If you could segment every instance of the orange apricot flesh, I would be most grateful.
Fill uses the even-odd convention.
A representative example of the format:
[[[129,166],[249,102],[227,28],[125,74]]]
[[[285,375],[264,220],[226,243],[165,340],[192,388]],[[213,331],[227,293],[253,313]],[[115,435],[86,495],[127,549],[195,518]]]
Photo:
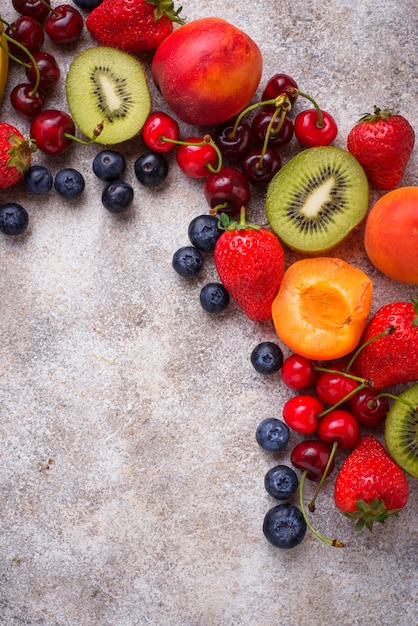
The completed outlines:
[[[277,335],[292,351],[312,360],[330,360],[343,357],[355,349],[361,338],[371,307],[373,289],[371,280],[363,271],[340,259],[331,257],[320,257],[303,259],[292,264],[286,271],[282,280],[279,291],[272,305],[272,318]]]

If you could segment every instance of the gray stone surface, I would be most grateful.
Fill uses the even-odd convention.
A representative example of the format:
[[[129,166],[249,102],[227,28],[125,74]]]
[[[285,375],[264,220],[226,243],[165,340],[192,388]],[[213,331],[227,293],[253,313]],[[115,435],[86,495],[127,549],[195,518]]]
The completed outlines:
[[[216,275],[210,256],[199,279],[187,283],[171,269],[171,255],[187,242],[187,225],[194,216],[207,211],[201,183],[184,178],[173,162],[168,179],[160,189],[141,189],[133,176],[133,161],[144,148],[139,138],[122,147],[128,163],[126,178],[135,186],[135,206],[124,216],[111,215],[100,204],[101,184],[91,173],[91,160],[100,147],[73,147],[64,157],[48,158],[36,153],[34,163],[47,163],[55,174],[64,164],[81,168],[88,186],[82,200],[67,204],[52,192],[47,198],[33,198],[20,187],[0,192],[0,203],[13,198],[28,208],[31,224],[25,238],[0,237],[0,315],[1,322],[0,437],[1,479],[0,498],[0,623],[5,626],[314,626],[410,626],[418,623],[416,562],[417,556],[417,487],[411,478],[410,502],[400,517],[361,535],[333,507],[331,482],[324,488],[314,518],[317,529],[348,542],[345,550],[333,549],[308,534],[303,544],[293,551],[279,551],[265,542],[261,529],[264,514],[275,503],[263,490],[264,473],[279,461],[288,461],[288,453],[275,457],[263,452],[254,441],[255,428],[263,417],[280,415],[282,403],[291,395],[276,376],[268,379],[255,373],[249,361],[250,350],[262,340],[276,340],[272,324],[253,324],[233,305],[219,318],[211,318],[199,308],[199,289]],[[340,128],[336,144],[344,148],[348,131],[361,114],[376,104],[399,109],[418,130],[416,53],[418,41],[417,3],[413,0],[372,2],[368,0],[228,2],[191,0],[183,5],[187,20],[213,15],[224,18],[246,31],[261,46],[264,62],[262,85],[277,71],[289,73],[335,117]],[[361,228],[333,253],[364,269],[375,282],[373,310],[391,300],[408,299],[413,289],[385,278],[370,265],[362,248]],[[255,221],[264,219],[263,192],[255,192],[248,210]],[[27,131],[28,123],[13,114],[6,97],[0,117]],[[415,149],[402,185],[418,185],[417,154]],[[78,46],[68,46],[58,56],[64,74]],[[49,105],[66,108],[63,83],[49,98]],[[10,21],[16,16],[10,0],[2,0],[2,16]],[[166,106],[152,85],[154,109]],[[19,81],[23,70],[12,69],[9,86]],[[85,31],[80,46],[93,43]],[[287,265],[298,257],[286,251]],[[298,149],[293,143],[284,160]],[[380,195],[371,190],[371,203]]]

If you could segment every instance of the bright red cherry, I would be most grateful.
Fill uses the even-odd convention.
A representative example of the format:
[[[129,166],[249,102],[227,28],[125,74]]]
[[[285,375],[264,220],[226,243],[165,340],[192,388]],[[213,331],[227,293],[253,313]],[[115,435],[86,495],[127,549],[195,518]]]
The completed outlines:
[[[323,405],[316,397],[309,395],[299,395],[293,397],[286,401],[283,407],[283,418],[286,424],[295,431],[305,435],[314,433],[317,429],[319,420],[318,416],[324,409]]]
[[[84,21],[79,11],[72,6],[67,4],[62,4],[52,10],[44,25],[46,33],[53,42],[65,44],[75,42],[80,36],[84,25]]]
[[[149,115],[142,129],[142,137],[147,147],[156,152],[165,153],[170,151],[177,147],[176,144],[168,141],[164,141],[164,139],[168,139],[176,141],[179,140],[180,134],[180,130],[177,121],[167,114],[160,111],[155,111]]]
[[[377,391],[369,388],[364,388],[357,392],[350,400],[350,409],[359,423],[365,426],[372,427],[384,421],[390,408],[388,400],[385,396],[381,396]]]
[[[315,385],[316,395],[323,403],[331,406],[343,400],[346,396],[354,391],[359,385],[358,381],[344,375],[344,364],[337,364],[331,368],[334,370],[340,370],[333,372],[320,372]]]
[[[288,89],[297,90],[298,86],[295,80],[287,74],[277,73],[269,79],[262,94],[261,101],[271,100],[276,98],[280,95],[287,92]],[[295,102],[297,98],[297,92],[293,96],[288,96],[292,106]],[[265,105],[265,110],[274,111],[275,107],[274,105]]]
[[[343,449],[351,449],[358,443],[360,431],[358,422],[350,412],[340,409],[335,409],[327,414],[322,418],[318,427],[318,434],[320,438],[324,443],[331,444],[338,442],[339,447]]]
[[[32,17],[41,23],[48,15],[52,9],[48,0],[12,0],[12,4],[16,11],[22,15],[27,15]]]
[[[304,440],[295,445],[291,453],[290,458],[292,465],[297,468],[307,472],[306,476],[309,480],[318,481],[322,478],[331,455],[332,450],[330,446],[319,440]],[[334,459],[333,457],[327,472],[327,476],[331,473],[334,467]]]
[[[247,205],[251,196],[249,184],[243,173],[231,166],[223,166],[219,171],[209,174],[205,182],[204,193],[206,199],[213,212],[220,213],[226,213],[231,216],[237,215],[242,207]]]
[[[27,118],[32,118],[39,114],[44,107],[45,101],[43,95],[38,92],[33,93],[33,86],[30,84],[23,83],[15,86],[10,94],[10,100],[14,109]]]
[[[325,111],[321,111],[322,121],[319,120],[319,115],[317,109],[313,108],[299,112],[294,121],[294,132],[296,137],[302,146],[307,147],[327,146],[331,144],[337,136],[338,130],[337,125],[333,117]]]
[[[39,88],[42,90],[46,90],[56,85],[60,78],[61,72],[54,56],[47,52],[39,51],[33,55],[40,72],[40,79]],[[36,84],[37,77],[35,68],[32,62],[29,62],[29,66],[26,71],[27,78],[32,85]]]
[[[181,170],[188,176],[192,178],[206,178],[211,172],[217,168],[219,158],[215,148],[211,145],[210,138],[207,140],[196,137],[189,137],[185,140],[183,145],[180,145],[176,153],[176,160]]]
[[[42,26],[35,18],[26,15],[22,15],[6,28],[6,35],[19,43],[31,53],[38,52],[41,48],[44,42],[44,32]],[[29,60],[26,51],[11,41],[8,41],[9,50],[12,55],[25,62]]]
[[[53,109],[46,109],[39,114],[32,120],[30,130],[30,135],[40,150],[49,155],[58,155],[63,153],[69,146],[75,133],[75,125],[71,117],[66,113],[62,111]]]
[[[313,362],[308,359],[307,358],[297,354],[291,354],[284,362],[281,371],[281,377],[286,386],[295,390],[302,390],[306,389],[314,384],[318,376],[318,372],[315,370]]]

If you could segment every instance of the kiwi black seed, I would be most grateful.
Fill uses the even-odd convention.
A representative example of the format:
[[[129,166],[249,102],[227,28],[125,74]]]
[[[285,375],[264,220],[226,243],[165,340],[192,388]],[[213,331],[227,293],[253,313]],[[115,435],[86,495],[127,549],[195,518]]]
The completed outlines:
[[[268,220],[272,229],[284,243],[293,249],[308,253],[324,252],[336,246],[361,222],[367,213],[369,196],[368,181],[363,169],[357,160],[347,151],[334,146],[322,146],[301,151],[279,170],[268,186],[266,201],[266,211]]]
[[[151,107],[151,99],[146,76],[141,63],[131,55],[108,46],[99,46],[81,51],[72,61],[66,79],[66,93],[69,110],[76,125],[88,138],[92,138],[95,128],[103,122],[103,129],[96,141],[101,144],[113,145],[130,139],[139,133],[149,114]]]
[[[399,395],[399,399],[395,400],[386,418],[385,425],[385,439],[387,450],[396,463],[406,472],[417,479],[418,476],[418,382],[404,391]]]

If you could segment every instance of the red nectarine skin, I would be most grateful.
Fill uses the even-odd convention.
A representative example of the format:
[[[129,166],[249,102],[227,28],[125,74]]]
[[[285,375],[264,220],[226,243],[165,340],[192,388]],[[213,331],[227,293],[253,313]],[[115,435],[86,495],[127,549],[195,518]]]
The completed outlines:
[[[418,284],[418,187],[401,187],[387,193],[379,199],[371,209],[368,215],[365,228],[364,243],[366,252],[373,265],[388,277],[399,282],[410,284]]]
[[[151,68],[154,81],[172,110],[179,119],[191,125],[204,126],[215,125],[234,117],[246,107],[256,92],[262,75],[262,57],[259,47],[248,35],[225,20],[210,17],[195,20],[178,28],[164,40],[155,53]]]

